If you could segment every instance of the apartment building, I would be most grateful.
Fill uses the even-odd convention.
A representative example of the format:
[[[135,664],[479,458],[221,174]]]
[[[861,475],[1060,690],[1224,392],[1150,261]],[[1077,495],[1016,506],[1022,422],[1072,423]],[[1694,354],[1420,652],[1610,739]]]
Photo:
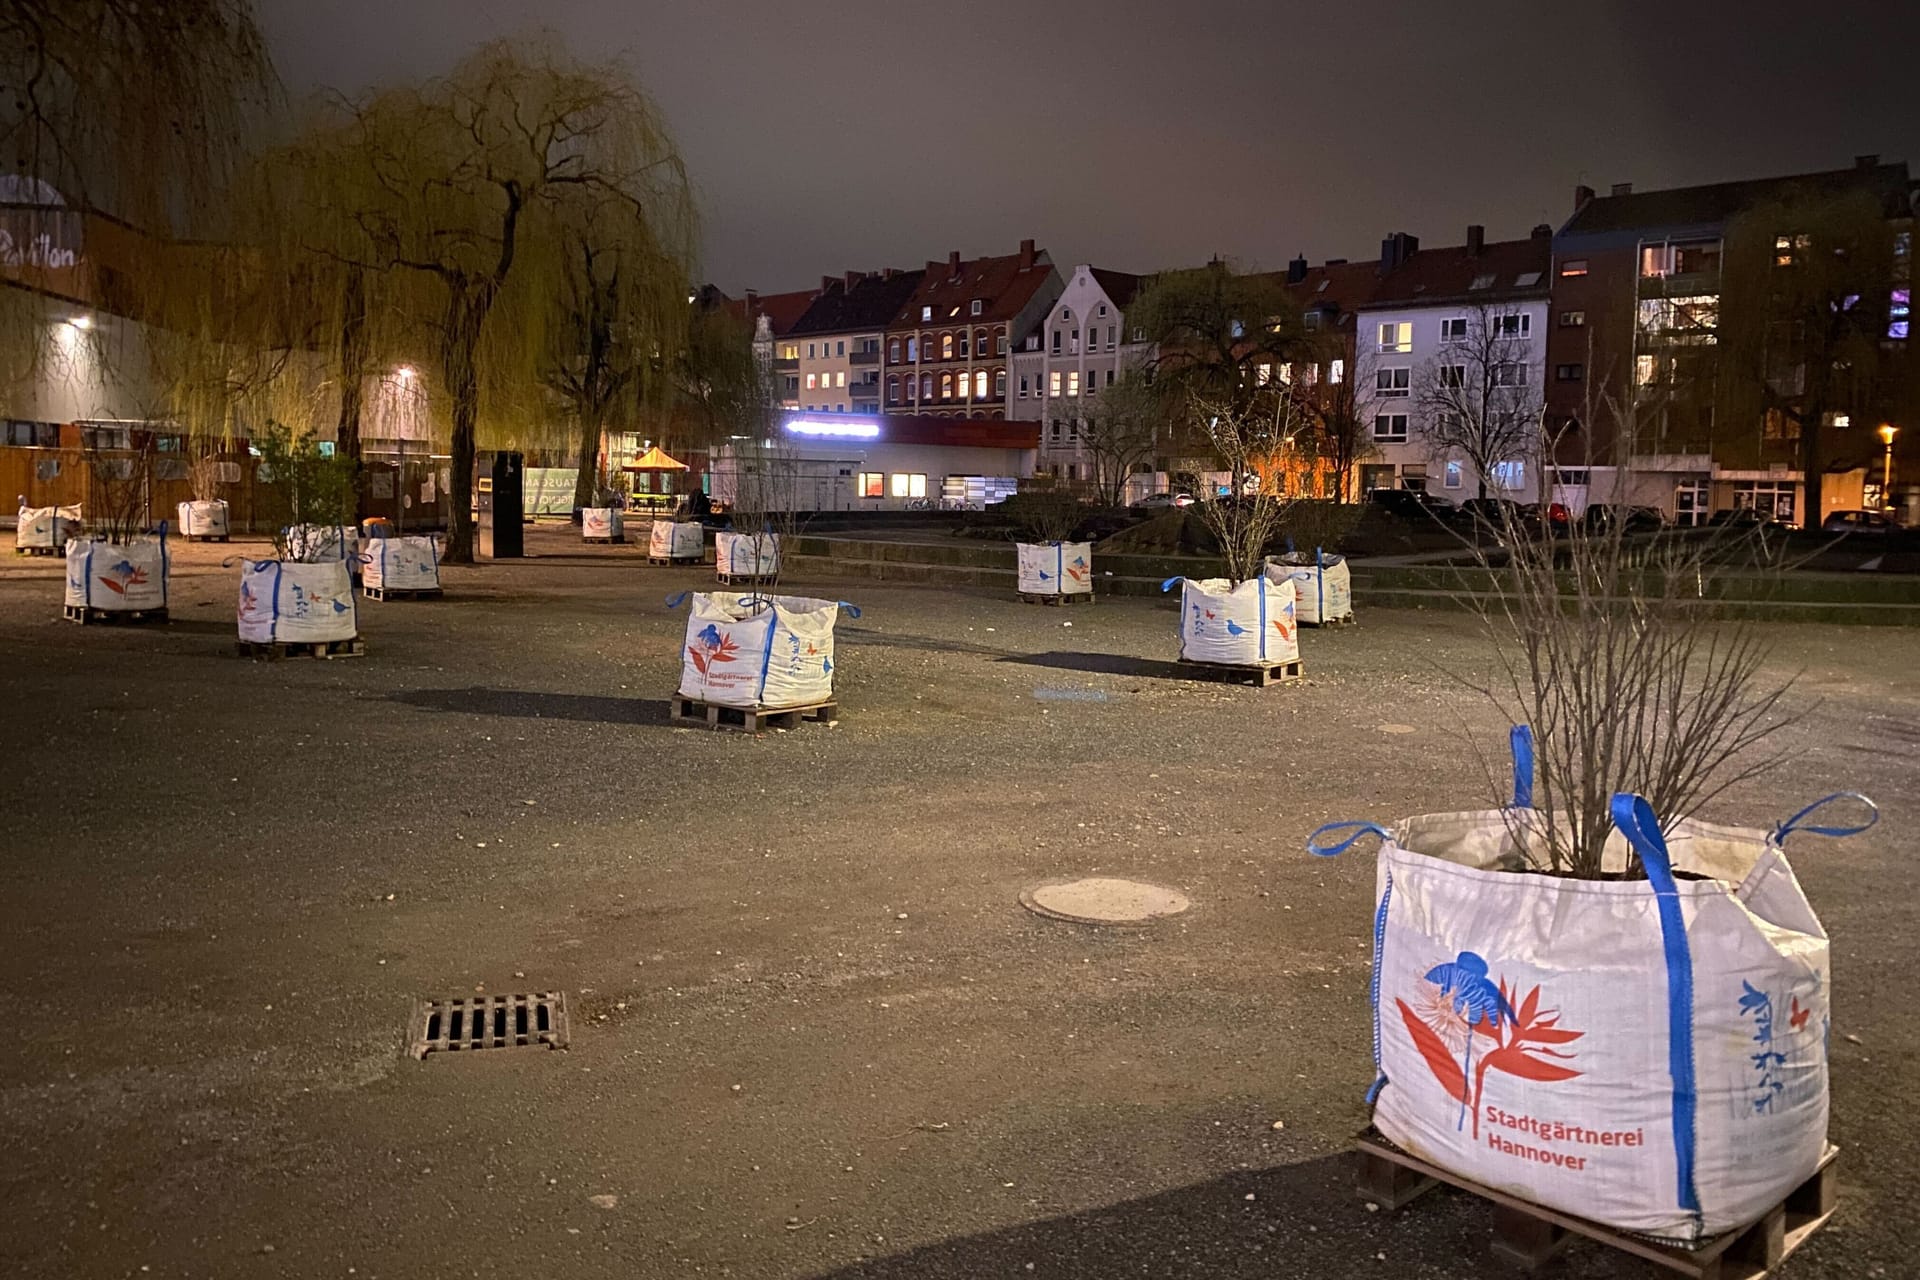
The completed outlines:
[[[784,347],[795,351],[798,402],[802,411],[828,413],[878,413],[881,407],[883,346],[887,329],[924,279],[921,271],[905,272],[889,268],[870,273],[850,272],[841,277],[823,278],[819,294],[781,340]]]
[[[1920,494],[1880,492],[1891,463],[1879,424],[1907,420],[1917,406],[1907,352],[1914,187],[1906,165],[1863,155],[1848,169],[1646,192],[1623,182],[1604,195],[1577,187],[1572,215],[1554,236],[1549,421],[1559,435],[1556,497],[1578,509],[1587,499],[1657,506],[1678,523],[1704,523],[1716,511],[1746,506],[1787,522],[1814,524],[1833,510],[1907,503],[1920,507]],[[1793,411],[1810,385],[1806,341],[1809,315],[1777,313],[1781,298],[1793,294],[1791,277],[1820,255],[1831,273],[1837,246],[1815,224],[1849,205],[1879,210],[1892,245],[1892,262],[1879,287],[1843,294],[1827,314],[1861,317],[1875,346],[1875,379],[1835,388],[1830,408],[1812,428],[1822,465],[1820,513],[1806,511],[1801,426]],[[1914,443],[1902,438],[1904,462]]]
[[[1024,239],[1017,254],[966,260],[955,250],[945,262],[928,261],[917,288],[887,328],[884,355],[884,402],[889,411],[941,416],[1005,419],[1009,416],[1011,353],[1045,318],[1065,286],[1047,253]]]
[[[755,354],[771,368],[782,409],[796,410],[801,407],[799,344],[788,339],[791,330],[819,295],[820,290],[804,290],[765,295],[747,289],[742,299],[725,303],[735,316],[750,327]]]
[[[1083,428],[1099,392],[1146,359],[1152,346],[1127,330],[1124,312],[1144,282],[1141,276],[1079,263],[1066,275],[1062,291],[1041,323],[1025,336],[1011,358],[1006,412],[1010,418],[1041,422],[1039,470],[1072,483],[1092,477],[1092,461],[1084,448]]]
[[[1476,224],[1462,245],[1422,250],[1416,237],[1400,231],[1384,239],[1374,285],[1356,314],[1355,391],[1370,422],[1370,458],[1360,463],[1360,489],[1403,488],[1427,490],[1456,501],[1487,495],[1526,503],[1539,500],[1545,436],[1542,428],[1553,229],[1537,226],[1527,239],[1490,243]]]

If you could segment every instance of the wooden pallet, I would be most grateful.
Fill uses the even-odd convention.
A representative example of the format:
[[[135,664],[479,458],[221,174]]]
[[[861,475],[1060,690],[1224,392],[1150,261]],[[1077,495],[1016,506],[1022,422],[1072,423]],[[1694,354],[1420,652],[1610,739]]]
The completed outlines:
[[[63,605],[63,615],[66,620],[83,624],[98,623],[129,623],[167,622],[168,610],[164,607],[146,610],[106,610],[88,606]]]
[[[804,719],[825,722],[838,719],[837,702],[830,701],[789,708],[752,710],[718,705],[675,694],[670,705],[671,723],[757,733],[772,729],[795,729]]]
[[[1026,592],[1018,593],[1024,603],[1054,606],[1088,603],[1092,603],[1096,596],[1091,592],[1082,592],[1069,594]]]
[[[605,537],[583,536],[583,543],[605,545],[624,544],[627,540],[624,535],[616,537]]]
[[[1340,618],[1331,620],[1318,622],[1301,620],[1300,625],[1318,628],[1330,627],[1334,628],[1349,627],[1356,625],[1356,619],[1354,615],[1350,614]]]
[[[15,555],[24,555],[50,557],[65,554],[62,548],[32,546],[22,547],[16,546]]]
[[[230,542],[230,535],[198,535],[188,534],[182,535],[184,540],[189,542],[226,543]]]
[[[1386,1210],[1395,1211],[1443,1182],[1486,1201],[1494,1207],[1493,1253],[1531,1273],[1538,1270],[1559,1254],[1576,1234],[1694,1280],[1762,1280],[1832,1216],[1837,1196],[1837,1148],[1829,1146],[1814,1174],[1750,1226],[1717,1236],[1691,1249],[1658,1241],[1541,1206],[1462,1178],[1409,1154],[1370,1129],[1356,1138],[1358,1194]]]
[[[364,598],[377,601],[415,599],[435,599],[443,597],[443,589],[439,587],[429,588],[395,588],[371,587],[363,584],[360,591]]]
[[[699,565],[704,559],[700,556],[664,557],[649,555],[646,560],[649,565],[670,566]]]
[[[1210,663],[1184,658],[1177,659],[1180,665],[1194,668],[1196,672],[1221,679],[1250,682],[1253,686],[1263,688],[1278,682],[1300,679],[1304,673],[1300,659],[1263,666]]]
[[[748,586],[770,584],[776,580],[778,574],[736,574],[724,572],[717,572],[716,577],[719,583],[726,585],[744,585]]]
[[[341,658],[365,656],[366,650],[363,640],[358,636],[345,640],[318,642],[252,642],[243,640],[237,641],[237,650],[240,656],[275,661],[290,657]]]

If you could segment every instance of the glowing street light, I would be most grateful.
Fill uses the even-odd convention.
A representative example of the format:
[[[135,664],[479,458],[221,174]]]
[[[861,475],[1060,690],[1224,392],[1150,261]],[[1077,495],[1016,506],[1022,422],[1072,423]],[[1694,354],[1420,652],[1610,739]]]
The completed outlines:
[[[403,384],[411,381],[415,375],[415,371],[413,367],[409,365],[402,365],[397,368],[396,373],[398,378]]]
[[[68,319],[67,323],[75,329],[83,331],[91,329],[93,322],[90,316],[82,315]]]
[[[1891,479],[1893,445],[1899,429],[1891,424],[1882,424],[1878,431],[1884,445],[1882,497],[1882,506],[1891,508],[1893,504],[1892,500]]]

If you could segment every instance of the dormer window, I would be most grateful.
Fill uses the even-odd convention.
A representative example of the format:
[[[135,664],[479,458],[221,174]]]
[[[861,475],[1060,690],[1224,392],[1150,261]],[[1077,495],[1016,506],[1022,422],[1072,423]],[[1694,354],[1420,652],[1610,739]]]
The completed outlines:
[[[932,307],[928,305],[922,307],[922,313],[921,315],[922,321],[930,321],[932,317]]]
[[[980,316],[983,312],[983,301],[980,299],[972,299],[970,306],[970,314],[973,316]]]
[[[1488,273],[1476,276],[1469,285],[1470,291],[1486,290],[1492,287],[1496,279],[1496,275]]]

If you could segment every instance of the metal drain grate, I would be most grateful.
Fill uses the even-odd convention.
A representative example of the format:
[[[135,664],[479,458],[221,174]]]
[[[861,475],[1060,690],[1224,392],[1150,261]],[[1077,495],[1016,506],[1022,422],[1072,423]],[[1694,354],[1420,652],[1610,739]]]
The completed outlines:
[[[433,1052],[471,1051],[545,1045],[550,1048],[566,1048],[569,1034],[565,997],[561,991],[416,1001],[409,1026],[410,1055],[418,1060]]]

